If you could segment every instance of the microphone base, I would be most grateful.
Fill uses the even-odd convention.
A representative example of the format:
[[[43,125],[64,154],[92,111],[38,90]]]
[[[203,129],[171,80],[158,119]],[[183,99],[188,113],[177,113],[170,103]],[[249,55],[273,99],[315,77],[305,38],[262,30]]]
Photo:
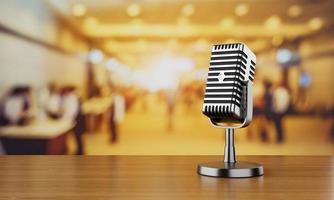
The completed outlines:
[[[261,176],[264,174],[264,170],[262,165],[256,163],[248,162],[238,161],[234,163],[229,163],[221,161],[219,162],[220,161],[216,162],[207,163],[199,164],[198,167],[198,174],[206,176],[214,177],[233,178],[243,178],[250,177]]]

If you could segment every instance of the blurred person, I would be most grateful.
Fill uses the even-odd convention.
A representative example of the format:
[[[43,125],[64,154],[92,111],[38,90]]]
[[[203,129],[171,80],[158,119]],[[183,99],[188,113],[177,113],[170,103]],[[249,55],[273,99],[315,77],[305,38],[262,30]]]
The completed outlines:
[[[5,95],[1,97],[0,100],[0,126],[4,126],[7,125],[8,122],[7,121],[4,116],[4,106],[6,95]]]
[[[75,88],[71,86],[67,86],[62,89],[61,96],[61,102],[60,109],[61,115],[60,119],[65,120],[70,120],[74,123],[75,123],[73,131],[74,131],[76,143],[77,145],[77,150],[76,154],[79,155],[83,155],[84,153],[84,145],[82,140],[82,136],[85,130],[85,120],[81,110],[81,105],[79,97],[76,93]]]
[[[173,120],[173,116],[175,111],[176,103],[176,99],[177,89],[164,89],[161,94],[164,102],[166,103],[167,109],[167,113],[166,111],[167,117],[167,125],[166,130],[169,131],[173,131],[174,125]]]
[[[277,87],[276,87],[273,92],[273,99],[272,103],[273,115],[272,114],[274,124],[276,129],[276,138],[278,143],[280,143],[284,141],[284,131],[282,123],[283,119],[283,118],[286,114],[289,108],[290,104],[290,95],[288,90],[285,86],[281,85]]]
[[[61,99],[62,101],[61,93],[60,89],[55,86],[54,84],[50,84],[48,88],[48,91],[45,91],[47,96],[46,98],[45,109],[48,116],[53,119],[58,119],[60,118],[62,114],[61,107]]]
[[[7,97],[5,97],[3,108],[3,114],[5,122],[5,124],[16,125],[23,125],[27,124],[30,117],[31,101],[31,91],[30,87],[26,86],[21,86],[19,87],[15,87],[12,89]]]
[[[297,102],[301,104],[301,105],[305,105],[307,98],[307,89],[310,87],[311,83],[311,79],[312,79],[310,74],[304,70],[302,69],[299,75],[298,85],[297,96]]]
[[[334,140],[334,118],[332,115],[331,119],[330,132],[330,136],[333,142]]]
[[[272,84],[270,81],[266,80],[264,82],[264,113],[266,121],[266,123],[262,125],[264,125],[263,131],[260,132],[260,136],[262,141],[264,141],[264,142],[268,140],[268,133],[266,127],[270,122],[272,118],[273,115],[272,110],[272,103],[273,99],[272,88]]]
[[[112,102],[110,110],[109,124],[110,136],[110,141],[113,143],[117,142],[118,138],[119,130],[119,125],[124,119],[125,109],[126,111],[125,104],[125,99],[121,92],[119,88],[114,88],[114,90],[112,96]]]
[[[148,95],[148,91],[147,91],[143,89],[144,90],[140,90],[139,96],[140,94],[141,108],[143,113],[147,113],[148,107],[148,99],[147,101]]]
[[[125,107],[126,111],[129,111],[135,103],[137,99],[137,98],[140,94],[138,90],[134,87],[128,87],[127,86],[126,91],[124,91],[122,95],[124,98],[125,103]]]
[[[5,98],[1,97],[0,100],[0,126],[4,126],[7,125],[7,121],[4,116],[4,102]],[[1,139],[0,141],[0,155],[5,155],[5,153],[2,143]]]
[[[277,87],[273,88],[271,83],[267,81],[266,80],[265,87],[265,93],[264,97],[265,101],[265,110],[264,108],[266,118],[268,121],[268,123],[272,121],[274,123],[276,134],[276,139],[277,143],[280,143],[284,141],[284,131],[282,123],[283,119],[283,118],[288,110],[290,105],[290,95],[287,88],[282,85],[282,84]],[[267,131],[264,131],[261,136],[262,140],[266,141],[268,138]]]
[[[259,79],[255,79],[253,86],[253,122],[251,125],[251,126],[260,131],[260,136],[266,134],[265,132],[266,130],[264,124],[265,124],[265,120],[263,115],[264,111],[265,102],[264,98],[265,92],[265,87],[262,81],[259,81]],[[247,130],[247,136],[250,140],[252,137],[252,130],[253,129],[249,128]],[[265,140],[268,138],[264,137],[264,141]]]
[[[189,114],[194,103],[194,101],[196,97],[196,91],[195,84],[191,83],[190,83],[186,85],[185,85],[182,90],[183,98],[184,103],[186,107],[186,111],[188,115]],[[202,94],[202,91],[201,92]]]

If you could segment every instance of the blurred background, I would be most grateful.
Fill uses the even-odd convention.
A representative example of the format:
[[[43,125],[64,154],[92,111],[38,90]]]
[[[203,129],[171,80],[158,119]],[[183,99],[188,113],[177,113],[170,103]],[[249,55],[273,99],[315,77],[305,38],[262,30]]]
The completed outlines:
[[[2,0],[0,7],[0,150],[1,154],[37,154],[140,155],[222,155],[224,146],[224,130],[213,128],[201,111],[212,44],[243,42],[257,54],[256,75],[254,85],[254,119],[250,126],[236,131],[237,155],[334,155],[334,78],[334,0],[254,0],[250,1],[228,0],[137,0]]]

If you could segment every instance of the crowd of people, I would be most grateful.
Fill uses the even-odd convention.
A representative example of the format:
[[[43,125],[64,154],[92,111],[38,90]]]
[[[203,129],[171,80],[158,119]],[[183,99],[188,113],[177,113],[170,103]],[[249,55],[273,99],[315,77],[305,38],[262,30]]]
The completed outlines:
[[[71,122],[74,126],[72,130],[76,143],[77,149],[75,153],[81,155],[85,153],[83,138],[83,134],[87,131],[87,116],[90,113],[84,113],[83,100],[78,93],[77,89],[72,85],[59,86],[55,84],[49,84],[48,87],[32,92],[32,88],[28,86],[16,86],[11,89],[4,95],[0,99],[0,126],[26,126],[35,122],[41,119],[48,120],[58,121],[62,120]],[[112,100],[105,113],[106,115],[106,119],[104,119],[108,126],[110,134],[110,142],[113,143],[117,142],[119,133],[119,125],[123,120],[127,102],[123,96],[121,88],[113,87],[112,93],[108,94]],[[103,94],[96,96],[98,99]],[[99,123],[103,123],[100,120]]]
[[[74,86],[58,86],[54,84],[50,84],[47,88],[39,91],[37,97],[32,94],[32,89],[27,86],[18,86],[13,88],[5,95],[0,99],[0,126],[16,125],[17,126],[24,126],[28,124],[40,115],[52,120],[65,120],[73,122],[75,125],[73,130],[74,136],[77,146],[76,154],[84,154],[85,150],[82,136],[87,130],[87,123],[86,115],[83,111],[83,103]],[[276,83],[266,80],[256,79],[253,85],[253,120],[252,127],[248,129],[248,134],[251,138],[253,132],[255,132],[263,142],[268,142],[272,127],[275,131],[275,142],[281,143],[286,140],[285,118],[290,114],[295,114],[294,105],[292,101],[293,94],[285,84]],[[186,84],[182,84],[173,90],[169,90],[165,89],[154,93],[166,107],[166,128],[167,132],[173,132],[175,127],[174,122],[176,108],[182,104],[186,115],[190,114],[194,111],[199,112],[197,105],[203,101],[203,92],[206,85],[202,80],[197,80]],[[135,102],[141,103],[143,114],[149,105],[146,101],[149,92],[143,89],[133,87],[127,88],[121,88],[113,87],[107,96],[111,97],[112,101],[110,105],[108,118],[104,121],[108,126],[110,134],[110,142],[113,143],[117,142],[119,134],[119,125],[124,119],[125,112],[130,110]],[[32,104],[34,98],[35,103],[37,99],[37,110]]]
[[[40,92],[37,98],[39,110],[33,107],[32,89],[28,86],[18,86],[14,87],[2,98],[0,106],[0,126],[25,126],[32,122],[36,117],[42,117],[37,115],[41,113],[47,118],[54,120],[63,120],[70,121],[75,125],[73,130],[76,140],[77,146],[77,150],[76,154],[83,154],[83,148],[82,135],[84,131],[84,126],[85,122],[82,113],[80,99],[76,92],[75,87],[71,86],[56,87],[53,83],[48,88]]]

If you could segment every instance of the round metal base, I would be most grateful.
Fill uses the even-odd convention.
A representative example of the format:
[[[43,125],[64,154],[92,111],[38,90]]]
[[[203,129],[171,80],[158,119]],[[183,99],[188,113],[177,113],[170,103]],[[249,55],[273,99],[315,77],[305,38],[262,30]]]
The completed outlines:
[[[264,170],[262,165],[255,163],[238,161],[234,163],[228,163],[221,161],[219,162],[215,162],[199,164],[198,167],[198,173],[201,175],[215,177],[237,178],[260,176],[264,174]]]

